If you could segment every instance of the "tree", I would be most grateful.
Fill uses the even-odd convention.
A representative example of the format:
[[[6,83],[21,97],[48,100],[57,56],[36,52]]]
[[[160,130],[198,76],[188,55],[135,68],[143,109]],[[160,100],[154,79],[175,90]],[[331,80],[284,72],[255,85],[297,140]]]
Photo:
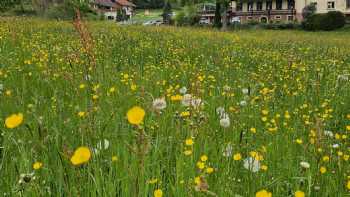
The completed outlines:
[[[312,3],[304,7],[302,11],[302,15],[304,20],[308,18],[316,12],[316,8],[315,3]]]
[[[218,0],[216,2],[215,14],[214,19],[214,27],[219,28],[222,26],[221,19],[221,2]]]
[[[163,9],[163,15],[162,13],[163,19],[164,24],[170,24],[171,22],[172,13],[172,9],[171,5],[169,1],[166,1]]]
[[[227,30],[227,26],[228,22],[227,14],[230,4],[231,1],[226,0],[222,0],[221,4],[222,6],[222,29],[223,31]]]

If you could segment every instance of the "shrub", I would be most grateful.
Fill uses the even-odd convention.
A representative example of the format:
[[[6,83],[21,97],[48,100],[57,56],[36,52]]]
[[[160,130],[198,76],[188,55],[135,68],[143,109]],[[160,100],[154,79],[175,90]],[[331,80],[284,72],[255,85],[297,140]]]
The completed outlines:
[[[197,12],[196,7],[192,6],[185,6],[183,10],[178,12],[176,15],[175,20],[176,25],[182,26],[185,25],[195,25],[199,23],[200,19],[200,15],[197,14]]]
[[[310,16],[305,20],[302,23],[302,28],[306,30],[313,31],[321,30],[328,31],[329,31],[341,28],[345,25],[345,17],[341,12],[337,11],[332,11],[325,14],[314,14]]]

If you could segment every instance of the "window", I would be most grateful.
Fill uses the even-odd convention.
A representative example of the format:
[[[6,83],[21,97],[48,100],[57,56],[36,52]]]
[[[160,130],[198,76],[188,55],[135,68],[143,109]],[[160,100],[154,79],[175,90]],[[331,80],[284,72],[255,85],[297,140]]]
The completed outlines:
[[[253,2],[248,2],[247,7],[247,11],[253,11]]]
[[[347,0],[346,3],[346,7],[350,9],[350,0]]]
[[[263,4],[261,1],[258,1],[257,4],[257,10],[262,10]]]
[[[294,16],[290,15],[287,17],[288,22],[289,21],[293,21],[294,20]]]
[[[281,10],[282,8],[282,0],[277,0],[276,3],[276,10]]]
[[[242,2],[238,2],[236,7],[236,11],[242,11],[243,3]]]
[[[327,4],[327,8],[330,9],[334,9],[335,7],[335,2],[333,1],[328,1]]]
[[[254,18],[252,16],[248,16],[247,19],[248,20],[252,20]]]
[[[114,20],[114,16],[108,16],[107,19],[110,20]]]
[[[266,1],[266,10],[272,10],[272,1]]]
[[[295,8],[295,0],[288,0],[288,9],[291,10]]]
[[[279,21],[281,20],[281,16],[275,16],[275,18],[278,22]]]

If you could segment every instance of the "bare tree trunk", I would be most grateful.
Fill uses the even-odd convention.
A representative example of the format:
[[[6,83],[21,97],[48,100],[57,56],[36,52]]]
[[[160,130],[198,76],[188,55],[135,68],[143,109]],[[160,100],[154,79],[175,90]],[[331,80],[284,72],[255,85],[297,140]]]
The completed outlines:
[[[228,11],[227,5],[224,5],[222,19],[222,26],[221,30],[224,31],[228,30],[227,29],[227,9]]]

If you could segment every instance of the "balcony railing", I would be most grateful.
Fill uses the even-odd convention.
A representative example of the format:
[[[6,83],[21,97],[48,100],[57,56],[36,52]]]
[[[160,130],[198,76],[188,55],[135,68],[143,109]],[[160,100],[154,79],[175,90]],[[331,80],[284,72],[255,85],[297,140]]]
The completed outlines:
[[[294,15],[296,14],[296,10],[294,9],[284,9],[278,10],[272,9],[274,10],[259,10],[241,11],[233,11],[232,14],[236,16],[247,16],[264,15]]]
[[[273,9],[271,10],[256,10],[244,11],[240,11],[228,10],[228,14],[235,16],[247,16],[264,15],[294,15],[296,14],[296,10],[294,9],[283,9],[279,10]],[[211,11],[211,10],[209,11],[198,11],[199,14],[204,15],[215,15],[215,11]]]

